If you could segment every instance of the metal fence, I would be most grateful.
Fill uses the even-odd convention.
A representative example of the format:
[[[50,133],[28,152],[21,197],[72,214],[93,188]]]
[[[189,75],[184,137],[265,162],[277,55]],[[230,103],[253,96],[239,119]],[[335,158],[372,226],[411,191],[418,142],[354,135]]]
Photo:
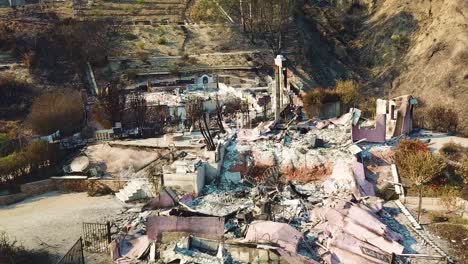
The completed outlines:
[[[101,223],[83,223],[84,248],[86,251],[95,252],[106,252],[108,245],[111,241],[111,226],[109,222],[103,224]]]
[[[83,241],[81,237],[78,240],[69,250],[57,263],[58,264],[85,264],[84,254],[83,249]]]

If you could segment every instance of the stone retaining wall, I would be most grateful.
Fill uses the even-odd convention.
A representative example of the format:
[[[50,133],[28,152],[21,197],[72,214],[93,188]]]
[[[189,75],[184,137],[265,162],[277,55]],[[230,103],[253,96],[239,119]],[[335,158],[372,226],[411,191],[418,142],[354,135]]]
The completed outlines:
[[[49,179],[46,180],[38,181],[30,183],[27,183],[20,186],[21,193],[24,193],[28,195],[28,196],[32,196],[37,195],[56,190],[56,186],[53,180]]]
[[[16,203],[30,197],[53,191],[72,192],[87,192],[89,187],[103,186],[108,188],[114,192],[117,192],[128,182],[124,180],[114,180],[92,179],[60,179],[54,178],[56,179],[49,179],[20,185],[21,192],[15,194],[0,196],[0,206],[10,205],[11,204]]]
[[[65,192],[84,192],[88,191],[88,187],[104,186],[108,188],[114,192],[117,192],[124,187],[127,182],[126,180],[114,180],[92,179],[60,179],[56,178],[52,180],[54,180],[58,190]]]
[[[454,203],[454,208],[448,208],[445,204],[441,202],[441,198],[433,197],[423,197],[422,200],[422,208],[428,210],[440,211],[453,210],[458,210],[462,212],[463,216],[468,218],[468,201],[465,200],[457,197]],[[412,207],[417,207],[419,202],[419,197],[406,197],[402,199],[402,201],[405,205]]]
[[[20,193],[3,196],[0,196],[0,206],[9,205],[18,202],[30,197],[48,192],[52,191],[57,190],[55,183],[50,179],[45,180],[24,184],[20,185]]]

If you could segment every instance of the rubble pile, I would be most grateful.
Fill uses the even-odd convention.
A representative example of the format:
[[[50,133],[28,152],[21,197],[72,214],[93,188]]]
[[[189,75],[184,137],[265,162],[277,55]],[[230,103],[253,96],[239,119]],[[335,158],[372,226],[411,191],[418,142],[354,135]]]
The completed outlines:
[[[391,263],[393,254],[403,254],[402,237],[381,221],[382,200],[374,196],[374,186],[365,178],[364,169],[359,156],[349,147],[353,145],[351,139],[349,124],[334,124],[330,121],[319,129],[316,122],[309,123],[309,131],[276,130],[263,130],[254,138],[245,137],[233,138],[225,148],[223,160],[218,177],[211,181],[207,181],[202,191],[197,194],[166,186],[162,187],[159,195],[142,207],[141,212],[126,223],[111,245],[112,258],[118,263],[127,263],[132,260],[187,263]],[[309,176],[300,175],[301,170]]]

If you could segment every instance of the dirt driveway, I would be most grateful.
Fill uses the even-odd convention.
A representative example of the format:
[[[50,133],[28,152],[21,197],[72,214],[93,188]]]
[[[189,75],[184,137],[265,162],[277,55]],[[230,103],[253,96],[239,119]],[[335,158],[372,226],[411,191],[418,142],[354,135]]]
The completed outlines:
[[[10,236],[14,237],[23,244],[26,248],[44,248],[59,257],[66,253],[67,251],[82,234],[82,225],[83,221],[90,222],[104,222],[108,219],[111,220],[123,210],[123,206],[119,203],[113,195],[109,195],[100,197],[88,197],[87,193],[73,193],[65,194],[58,192],[51,192],[39,196],[33,197],[21,202],[8,206],[4,206],[0,207],[0,231],[4,231]]]

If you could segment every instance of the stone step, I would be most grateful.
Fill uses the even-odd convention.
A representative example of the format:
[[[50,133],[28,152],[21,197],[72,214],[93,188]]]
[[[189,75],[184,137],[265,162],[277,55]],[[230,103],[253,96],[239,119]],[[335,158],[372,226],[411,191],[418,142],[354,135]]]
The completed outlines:
[[[118,200],[119,200],[124,203],[128,202],[129,201],[128,197],[123,194],[119,192],[115,194]]]

